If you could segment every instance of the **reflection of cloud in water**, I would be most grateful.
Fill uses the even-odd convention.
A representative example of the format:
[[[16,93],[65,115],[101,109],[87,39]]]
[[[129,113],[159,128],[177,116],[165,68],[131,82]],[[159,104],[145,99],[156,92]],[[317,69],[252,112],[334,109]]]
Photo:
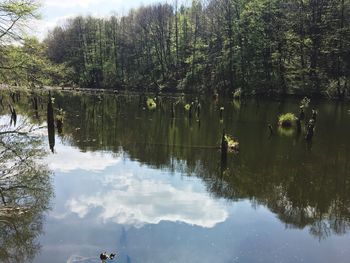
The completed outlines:
[[[118,163],[121,159],[114,157],[109,153],[100,153],[86,152],[82,152],[75,148],[59,144],[56,148],[56,153],[48,156],[47,160],[50,168],[55,171],[58,171],[66,173],[74,170],[97,171],[102,171],[108,167]]]
[[[68,258],[67,263],[78,263],[76,262],[85,263],[99,263],[102,261],[100,261],[94,257],[94,258],[89,257],[85,257],[77,255],[73,255]]]
[[[184,186],[171,185],[170,183],[155,180],[149,177],[144,177],[133,174],[120,174],[122,175],[105,176],[100,183],[102,191],[92,196],[82,196],[69,200],[67,205],[71,212],[78,214],[81,218],[85,217],[91,210],[99,211],[99,217],[104,221],[112,221],[119,224],[127,224],[139,227],[145,224],[156,224],[162,221],[183,222],[188,224],[206,227],[213,227],[218,223],[223,222],[228,218],[228,213],[222,204],[209,197],[207,193],[195,190],[190,185]],[[96,210],[94,208],[103,208]]]

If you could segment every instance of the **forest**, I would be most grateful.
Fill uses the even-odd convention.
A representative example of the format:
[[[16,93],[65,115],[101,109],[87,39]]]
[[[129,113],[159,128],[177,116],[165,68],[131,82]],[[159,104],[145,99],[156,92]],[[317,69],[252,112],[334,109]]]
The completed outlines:
[[[21,86],[64,86],[85,88],[142,91],[199,93],[210,92],[225,92],[229,95],[238,90],[244,95],[293,95],[325,96],[342,99],[349,96],[350,84],[350,0],[194,0],[190,5],[174,0],[171,4],[161,3],[144,6],[130,10],[128,14],[123,16],[114,15],[105,18],[85,17],[80,16],[68,19],[63,25],[56,26],[41,43],[34,38],[22,38],[19,33],[11,28],[16,18],[24,20],[36,14],[35,0],[25,0],[31,10],[16,10],[6,7],[6,3],[13,3],[18,5],[18,1],[6,1],[0,7],[0,83]],[[16,37],[22,44],[12,44]],[[5,15],[14,12],[7,22]]]

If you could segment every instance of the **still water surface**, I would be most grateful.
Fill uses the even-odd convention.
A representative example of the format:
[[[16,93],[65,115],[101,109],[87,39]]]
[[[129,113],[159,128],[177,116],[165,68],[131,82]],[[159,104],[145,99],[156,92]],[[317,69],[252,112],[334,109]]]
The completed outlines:
[[[42,190],[23,190],[9,193],[8,200],[28,198],[27,207],[33,208],[25,217],[15,214],[10,219],[13,224],[0,220],[4,227],[0,234],[0,262],[99,262],[98,257],[102,251],[119,253],[116,262],[341,262],[350,262],[350,143],[349,139],[350,123],[349,104],[338,104],[326,101],[312,101],[305,117],[310,118],[311,108],[317,108],[319,112],[313,144],[306,144],[303,133],[275,129],[272,137],[267,128],[270,122],[275,128],[278,115],[289,111],[298,112],[299,100],[252,100],[241,102],[201,100],[200,118],[194,112],[191,119],[183,107],[183,101],[176,104],[175,119],[171,118],[171,106],[178,98],[163,98],[154,111],[144,108],[138,96],[63,94],[54,95],[55,118],[59,115],[58,108],[64,109],[64,122],[62,131],[56,132],[52,154],[49,149],[46,129],[35,130],[36,138],[35,147],[28,142],[22,149],[40,147],[38,153],[45,149],[46,155],[34,160],[37,170],[18,170],[29,174],[35,179],[24,181],[30,189],[37,187]],[[45,125],[46,118],[47,94],[33,94],[13,99],[18,115],[17,126],[25,119],[34,125]],[[219,148],[221,133],[224,128],[240,142],[240,153],[228,155],[227,166],[221,164]],[[1,126],[8,120],[8,108],[1,108]],[[220,121],[219,108],[223,106],[225,111]],[[196,100],[184,97],[185,103]],[[2,141],[12,141],[2,136]],[[15,249],[24,255],[16,255]],[[37,109],[33,102],[37,98]],[[40,173],[41,177],[34,183]]]

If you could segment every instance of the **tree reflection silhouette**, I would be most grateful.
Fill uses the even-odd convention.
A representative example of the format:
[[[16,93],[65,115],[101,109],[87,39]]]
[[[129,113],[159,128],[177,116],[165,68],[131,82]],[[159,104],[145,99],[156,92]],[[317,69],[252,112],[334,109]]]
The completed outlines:
[[[46,165],[42,164],[42,159],[46,152],[41,148],[42,142],[42,138],[28,135],[10,134],[6,135],[0,135],[0,242],[0,262],[29,262],[33,260],[40,248],[37,238],[42,232],[45,211],[49,210],[49,203],[53,193],[50,178],[51,173]]]
[[[165,169],[199,177],[203,180],[208,190],[213,196],[233,201],[247,199],[254,205],[262,205],[269,208],[289,228],[308,228],[310,234],[318,238],[327,238],[330,234],[343,235],[350,229],[350,178],[349,169],[350,147],[347,132],[350,128],[350,123],[343,120],[347,115],[336,105],[324,103],[319,105],[322,118],[318,119],[318,129],[312,149],[307,150],[307,144],[297,134],[293,137],[274,136],[269,139],[266,129],[268,123],[272,123],[279,113],[293,109],[299,110],[298,104],[279,103],[275,101],[259,101],[259,111],[255,102],[244,101],[239,105],[229,102],[225,104],[225,123],[227,132],[238,137],[243,150],[235,157],[229,156],[227,166],[220,166],[220,154],[219,149],[196,146],[219,146],[223,127],[217,113],[217,105],[209,101],[201,100],[201,126],[188,126],[188,114],[180,103],[175,106],[175,119],[171,115],[174,98],[164,98],[161,106],[153,111],[139,109],[139,97],[101,95],[99,99],[95,96],[84,94],[54,94],[56,100],[67,113],[62,140],[78,147],[83,151],[111,151],[117,153],[123,152],[131,159],[158,169]],[[24,103],[23,108],[19,107],[19,112],[26,112]],[[41,108],[40,117],[47,113]],[[183,102],[193,101],[192,97]],[[329,129],[330,122],[334,128]]]
[[[271,140],[266,132],[266,126],[272,116],[277,116],[276,108],[281,107],[275,102],[269,102],[269,106],[261,102],[257,113],[255,104],[247,104],[237,113],[233,105],[226,105],[227,111],[231,113],[235,128],[232,133],[240,137],[244,150],[236,157],[229,156],[226,166],[220,165],[220,152],[216,149],[198,148],[197,145],[219,145],[222,126],[219,121],[215,106],[205,101],[202,108],[202,120],[200,129],[196,126],[189,127],[187,120],[187,113],[181,111],[181,105],[176,108],[176,120],[168,116],[173,106],[173,99],[164,98],[162,107],[153,111],[140,111],[137,96],[135,99],[106,96],[98,102],[94,96],[83,95],[70,98],[58,97],[66,111],[73,113],[66,123],[65,139],[85,151],[109,150],[117,153],[121,150],[131,158],[155,168],[167,169],[202,178],[208,189],[214,196],[234,201],[244,199],[250,199],[253,205],[265,205],[289,228],[308,228],[311,235],[320,238],[326,238],[332,234],[340,235],[349,231],[350,213],[348,208],[350,204],[350,180],[347,167],[347,160],[350,156],[343,148],[338,148],[335,143],[310,151],[305,150],[305,142],[297,138],[286,138],[276,137]],[[318,139],[329,138],[332,134],[319,134]],[[321,118],[318,126],[322,128]],[[297,142],[301,147],[294,147]],[[285,104],[280,110],[284,110]],[[332,116],[328,118],[337,119]],[[79,113],[78,117],[74,113]]]

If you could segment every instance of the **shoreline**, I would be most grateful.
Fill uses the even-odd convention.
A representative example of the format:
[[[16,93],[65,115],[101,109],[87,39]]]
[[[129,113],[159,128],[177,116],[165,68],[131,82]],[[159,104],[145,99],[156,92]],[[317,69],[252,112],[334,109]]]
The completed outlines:
[[[55,87],[51,86],[35,87],[24,87],[12,86],[5,84],[0,84],[0,91],[11,91],[40,92],[72,92],[70,93],[79,92],[95,95],[99,94],[132,95],[136,96],[141,95],[154,94],[164,96],[174,96],[174,97],[190,95],[195,96],[211,96],[214,94],[203,92],[195,92],[173,91],[165,90],[167,91],[153,91],[155,90],[142,91],[134,89],[127,90],[123,89],[98,89],[90,88],[68,87]],[[264,92],[266,93],[250,94],[242,96],[243,99],[258,98],[268,98],[273,99],[280,98],[278,99],[289,98],[301,99],[307,97],[311,99],[319,99],[337,102],[345,102],[350,101],[350,96],[347,96],[341,99],[335,96],[331,96],[327,94],[302,94],[304,93],[294,94],[290,93],[284,94],[276,93],[272,93]],[[227,98],[233,99],[232,94],[228,92],[219,92],[220,96],[224,96]]]

